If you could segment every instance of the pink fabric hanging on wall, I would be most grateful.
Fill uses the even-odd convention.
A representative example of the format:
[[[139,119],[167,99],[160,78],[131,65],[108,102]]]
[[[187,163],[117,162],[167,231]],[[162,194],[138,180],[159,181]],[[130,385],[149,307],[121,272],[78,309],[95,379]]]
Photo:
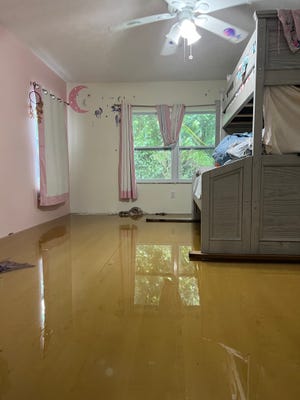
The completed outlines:
[[[131,105],[122,102],[121,107],[120,139],[119,158],[119,196],[120,200],[137,200],[137,189],[135,173],[134,158],[134,146],[133,142],[132,119],[132,109]]]
[[[295,10],[280,9],[278,12],[278,17],[281,22],[283,29],[284,35],[291,51],[295,53],[300,49],[300,10]]]
[[[172,111],[170,114],[170,109],[168,105],[162,104],[164,105],[157,105],[156,107],[160,128],[163,140],[165,146],[175,146],[178,141],[183,119],[185,111],[185,106],[182,104],[172,106]]]

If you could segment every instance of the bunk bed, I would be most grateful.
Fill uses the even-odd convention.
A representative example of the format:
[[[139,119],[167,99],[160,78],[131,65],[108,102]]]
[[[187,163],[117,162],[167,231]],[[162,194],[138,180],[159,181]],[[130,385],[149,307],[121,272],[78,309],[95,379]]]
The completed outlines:
[[[280,28],[276,10],[255,12],[256,29],[244,51],[229,81],[221,101],[221,136],[245,131],[253,133],[253,146],[252,155],[203,173],[201,179],[202,183],[201,198],[201,252],[194,251],[190,253],[190,259],[195,260],[224,259],[281,260],[300,261],[300,130],[295,143],[283,154],[266,153],[263,136],[266,120],[272,119],[264,103],[266,92],[269,88],[283,86],[300,85],[300,52],[292,53]],[[287,136],[289,132],[281,132]]]

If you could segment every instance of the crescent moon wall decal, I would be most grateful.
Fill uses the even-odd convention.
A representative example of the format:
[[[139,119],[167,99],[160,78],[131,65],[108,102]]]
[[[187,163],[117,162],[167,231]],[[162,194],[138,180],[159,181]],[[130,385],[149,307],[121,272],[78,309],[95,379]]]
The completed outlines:
[[[89,111],[84,109],[83,109],[78,105],[77,100],[78,93],[83,89],[87,88],[87,86],[81,85],[75,87],[70,91],[69,96],[69,103],[72,109],[78,113],[85,113]]]

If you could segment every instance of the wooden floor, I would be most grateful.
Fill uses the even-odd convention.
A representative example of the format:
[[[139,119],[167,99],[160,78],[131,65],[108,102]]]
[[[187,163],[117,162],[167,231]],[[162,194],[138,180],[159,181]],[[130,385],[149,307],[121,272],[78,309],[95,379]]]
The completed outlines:
[[[189,260],[189,250],[200,250],[199,224],[176,222],[146,222],[144,217],[137,220],[115,216],[69,216],[4,239],[0,240],[0,259],[32,264],[35,267],[0,274],[0,400],[7,400],[193,400],[278,400],[300,400],[300,264],[199,262]]]

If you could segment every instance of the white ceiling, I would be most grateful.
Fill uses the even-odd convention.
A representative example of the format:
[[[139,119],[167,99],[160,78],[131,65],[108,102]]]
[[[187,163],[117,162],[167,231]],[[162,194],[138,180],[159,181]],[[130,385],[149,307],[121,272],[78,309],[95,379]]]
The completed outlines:
[[[233,44],[206,31],[201,31],[202,39],[193,46],[193,61],[184,59],[184,47],[179,48],[176,54],[168,57],[159,55],[165,38],[174,21],[162,21],[119,32],[112,32],[110,28],[125,21],[150,15],[168,12],[167,5],[164,0],[12,0],[0,0],[0,23],[24,42],[48,65],[64,79],[69,82],[119,82],[203,80],[225,79],[227,74],[231,72],[246,43]],[[299,8],[299,0],[262,0],[252,2],[252,4],[234,7],[215,12],[213,16],[238,26],[251,33],[254,29],[253,9]]]

